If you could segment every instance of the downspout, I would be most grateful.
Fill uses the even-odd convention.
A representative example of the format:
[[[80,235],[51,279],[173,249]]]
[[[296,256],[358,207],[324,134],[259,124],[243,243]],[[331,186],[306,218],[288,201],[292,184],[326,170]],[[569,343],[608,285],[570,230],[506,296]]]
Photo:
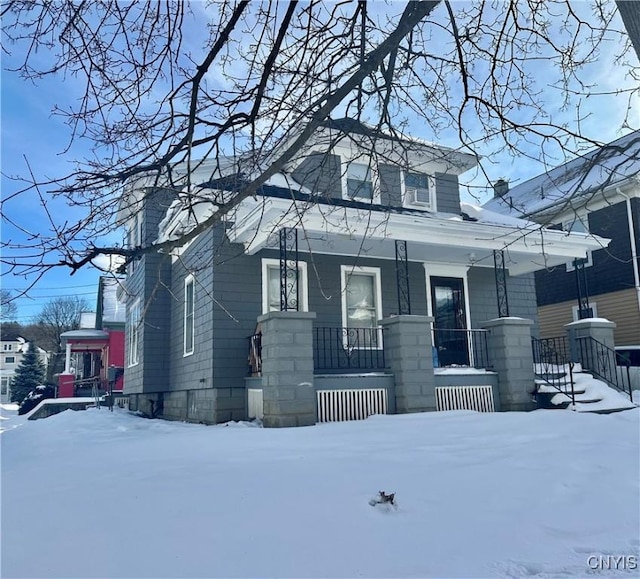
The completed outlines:
[[[640,310],[640,275],[635,230],[631,208],[631,201],[629,196],[623,193],[618,186],[615,191],[626,200],[626,208],[632,256],[632,261],[634,276],[634,284],[636,292],[638,309]]]

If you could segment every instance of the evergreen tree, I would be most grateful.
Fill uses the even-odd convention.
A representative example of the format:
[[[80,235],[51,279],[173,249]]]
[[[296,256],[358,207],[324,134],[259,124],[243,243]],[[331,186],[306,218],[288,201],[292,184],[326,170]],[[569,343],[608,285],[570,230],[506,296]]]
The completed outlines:
[[[15,371],[11,386],[11,397],[13,402],[20,402],[33,390],[38,386],[43,384],[45,377],[45,368],[38,354],[38,350],[34,342],[28,343],[28,348]]]

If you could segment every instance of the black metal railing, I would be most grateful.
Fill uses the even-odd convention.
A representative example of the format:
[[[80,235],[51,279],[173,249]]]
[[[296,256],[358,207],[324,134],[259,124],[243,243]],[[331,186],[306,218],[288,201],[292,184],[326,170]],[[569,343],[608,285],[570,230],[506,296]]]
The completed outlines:
[[[576,344],[580,361],[582,365],[582,369],[592,374],[597,378],[602,380],[615,389],[629,396],[630,400],[633,400],[629,365],[626,365],[626,373],[623,369],[618,373],[618,368],[616,351],[599,341],[590,336],[576,338]]]
[[[382,328],[314,327],[313,339],[314,359],[314,369],[325,371],[381,370],[386,367],[382,339]]]
[[[250,376],[262,376],[262,334],[259,332],[249,337],[249,353],[248,360]]]
[[[555,337],[542,339],[532,338],[532,347],[535,376],[571,399],[571,403],[575,405],[575,385],[573,377],[573,370],[574,364],[571,359],[566,337]]]
[[[434,338],[434,367],[459,366],[466,366],[481,369],[491,369],[492,365],[490,359],[487,336],[489,331],[480,329],[441,329],[435,328],[433,332]]]

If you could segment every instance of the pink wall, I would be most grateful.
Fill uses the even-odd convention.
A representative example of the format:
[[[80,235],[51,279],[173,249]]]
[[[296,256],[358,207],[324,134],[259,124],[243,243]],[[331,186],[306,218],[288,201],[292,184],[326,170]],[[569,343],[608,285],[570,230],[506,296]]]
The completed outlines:
[[[72,374],[59,374],[58,393],[58,398],[68,398],[74,396],[74,380],[75,376]]]
[[[109,330],[108,353],[108,366],[124,367],[124,358],[125,336],[124,331],[114,330]],[[114,391],[123,391],[124,387],[124,380],[122,374],[114,385]]]
[[[113,366],[124,367],[124,351],[125,335],[124,331],[118,330],[109,330],[109,337],[108,345],[109,351],[109,359],[108,364]]]

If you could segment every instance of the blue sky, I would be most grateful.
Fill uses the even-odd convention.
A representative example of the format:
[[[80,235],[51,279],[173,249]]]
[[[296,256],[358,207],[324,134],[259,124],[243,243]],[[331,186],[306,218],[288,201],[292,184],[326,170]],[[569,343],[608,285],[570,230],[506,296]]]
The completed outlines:
[[[51,113],[54,106],[67,107],[81,94],[79,82],[71,77],[56,76],[42,80],[37,85],[23,80],[17,74],[6,71],[17,63],[14,57],[3,55],[1,92],[2,122],[2,196],[4,200],[18,189],[18,185],[4,176],[27,173],[26,158],[37,177],[63,175],[71,170],[70,160],[89,154],[87,143],[75,143],[70,150],[61,155],[69,141],[69,129],[60,118]],[[596,96],[595,92],[612,92],[633,82],[625,76],[625,70],[614,65],[614,57],[622,47],[611,42],[605,49],[599,61],[581,74],[592,85],[591,94],[576,95],[565,110],[550,90],[545,92],[545,84],[554,74],[540,62],[540,86],[546,99],[546,106],[556,122],[572,122],[578,106],[586,118],[580,129],[587,137],[603,142],[614,140],[629,130],[640,128],[640,102],[629,117],[631,127],[621,128],[629,98],[623,95]],[[89,267],[71,276],[67,269],[57,268],[44,274],[27,296],[18,300],[18,319],[22,322],[30,322],[50,297],[74,295],[85,298],[95,307],[98,270]],[[530,178],[544,170],[544,165],[520,157],[515,159],[506,154],[494,154],[492,144],[478,146],[478,151],[484,158],[484,168],[491,182],[503,177],[514,183]],[[18,196],[6,205],[5,212],[31,231],[43,231],[49,229],[36,196]],[[1,287],[17,292],[29,286],[35,277],[8,274],[2,276]],[[487,199],[486,179],[483,174],[472,172],[462,177],[474,188],[481,202]],[[20,241],[26,235],[4,222],[2,226],[2,240]],[[58,202],[47,205],[60,220],[70,210]],[[439,141],[451,146],[457,146],[456,133],[449,131],[440,135]],[[420,132],[418,118],[413,135],[435,141],[433,135]],[[554,151],[550,151],[554,165],[562,161]],[[541,152],[532,147],[531,155],[539,157]],[[635,55],[629,54],[631,58],[638,64]],[[615,27],[622,27],[618,20]]]

